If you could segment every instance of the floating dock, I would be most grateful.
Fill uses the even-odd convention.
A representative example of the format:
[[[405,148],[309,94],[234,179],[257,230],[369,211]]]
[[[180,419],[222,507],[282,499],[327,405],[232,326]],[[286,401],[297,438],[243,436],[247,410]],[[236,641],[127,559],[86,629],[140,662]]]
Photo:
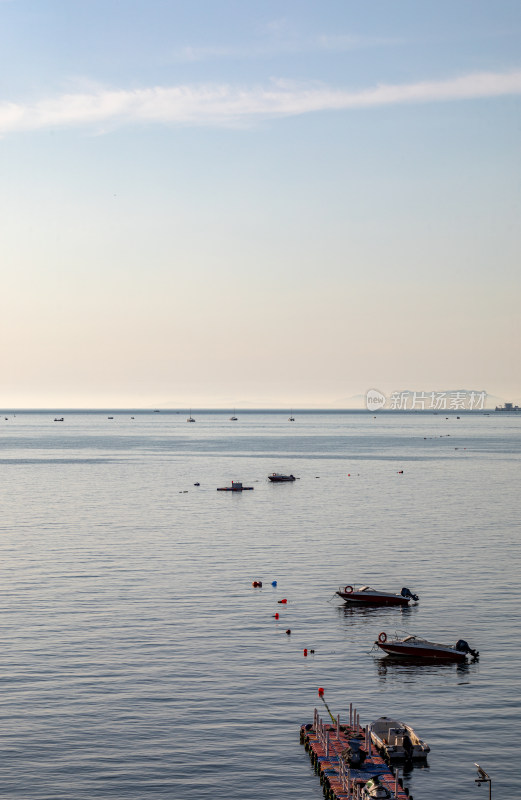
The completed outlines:
[[[336,724],[323,722],[315,708],[313,724],[302,725],[300,731],[300,740],[309,754],[313,766],[320,779],[326,800],[361,800],[382,794],[371,794],[363,791],[366,783],[377,776],[379,784],[390,792],[388,796],[397,800],[413,800],[408,789],[404,788],[397,770],[393,770],[376,751],[371,739],[369,725],[364,728],[360,726],[358,714],[351,706],[349,724],[340,724],[340,717],[337,717]],[[363,763],[356,767],[350,765],[346,754],[349,750],[356,751],[361,747],[366,755]]]

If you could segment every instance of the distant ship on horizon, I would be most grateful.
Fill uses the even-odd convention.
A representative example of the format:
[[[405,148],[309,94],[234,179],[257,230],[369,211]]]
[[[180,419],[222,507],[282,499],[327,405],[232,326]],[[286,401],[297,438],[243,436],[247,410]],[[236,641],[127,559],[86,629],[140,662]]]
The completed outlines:
[[[521,412],[521,407],[512,403],[505,402],[504,406],[496,406],[495,409],[496,412],[511,413],[517,413]]]

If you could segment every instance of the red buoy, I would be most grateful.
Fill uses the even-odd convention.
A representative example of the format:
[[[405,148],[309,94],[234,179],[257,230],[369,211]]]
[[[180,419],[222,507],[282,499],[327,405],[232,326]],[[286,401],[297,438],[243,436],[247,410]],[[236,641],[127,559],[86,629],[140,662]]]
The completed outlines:
[[[323,697],[324,693],[324,689],[319,687],[318,692],[319,697]]]
[[[307,657],[308,652],[307,649],[304,649],[303,652],[304,657]]]
[[[279,618],[279,616],[278,612],[273,615],[276,620],[280,619]]]
[[[258,583],[257,581],[253,581],[252,583],[252,587],[256,588],[258,587]]]
[[[287,599],[283,599],[278,601],[279,604],[285,604],[287,603]]]
[[[291,633],[291,629],[287,629],[286,632],[287,635],[290,635]]]

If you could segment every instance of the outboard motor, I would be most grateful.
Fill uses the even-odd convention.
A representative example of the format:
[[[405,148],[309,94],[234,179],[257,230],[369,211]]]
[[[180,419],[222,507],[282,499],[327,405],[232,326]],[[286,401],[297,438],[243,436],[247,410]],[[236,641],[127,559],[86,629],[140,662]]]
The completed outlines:
[[[475,659],[479,658],[479,653],[477,650],[473,650],[468,644],[465,640],[459,640],[456,644],[456,650],[469,654]]]
[[[406,732],[403,737],[403,746],[406,760],[411,762],[413,754],[414,747],[410,738]]]
[[[412,593],[408,588],[404,587],[401,591],[401,596],[405,598],[409,598],[416,602],[420,599],[417,595]]]

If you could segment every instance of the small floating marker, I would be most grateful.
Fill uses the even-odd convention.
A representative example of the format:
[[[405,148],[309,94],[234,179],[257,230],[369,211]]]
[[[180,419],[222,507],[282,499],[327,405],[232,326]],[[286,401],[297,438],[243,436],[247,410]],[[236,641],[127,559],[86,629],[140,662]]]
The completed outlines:
[[[310,649],[310,654],[315,654],[315,650],[314,649]]]
[[[287,629],[286,632],[286,633],[288,636],[291,635],[291,629]]]
[[[253,581],[252,584],[253,587],[256,588],[262,588],[262,582],[260,581]]]
[[[284,599],[277,601],[279,604],[285,604],[287,603],[287,599],[284,598]]]
[[[272,581],[271,583],[272,587],[276,587],[277,585],[277,581]]]
[[[273,615],[276,620],[280,619],[279,618],[279,614],[278,612]]]
[[[200,484],[201,483],[198,482],[194,483],[194,486],[200,486]]]
[[[401,471],[398,471],[398,474],[403,474],[403,470],[399,470]]]
[[[348,477],[350,477],[350,473],[349,472]]]
[[[305,648],[303,651],[304,658],[305,656],[306,658],[308,654],[308,650]]]
[[[318,688],[318,695],[319,697],[323,697],[324,693],[324,689],[322,688]]]

